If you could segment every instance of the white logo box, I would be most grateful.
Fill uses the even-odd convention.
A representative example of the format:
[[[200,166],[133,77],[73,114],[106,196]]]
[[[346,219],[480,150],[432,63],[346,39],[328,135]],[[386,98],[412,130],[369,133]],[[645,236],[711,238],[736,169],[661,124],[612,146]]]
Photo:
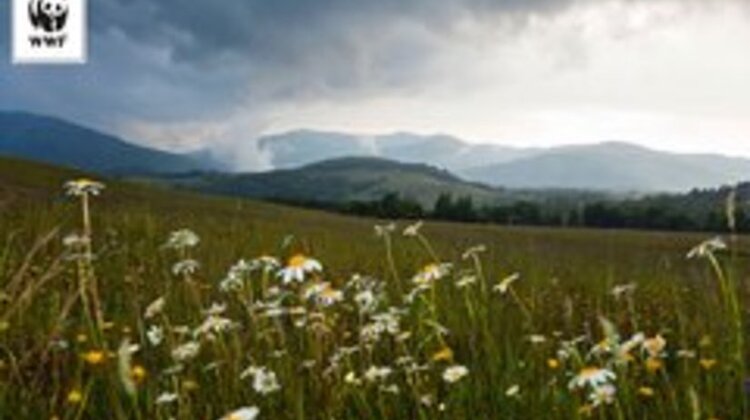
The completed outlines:
[[[11,0],[11,46],[12,63],[17,64],[76,64],[85,63],[87,59],[87,0]]]

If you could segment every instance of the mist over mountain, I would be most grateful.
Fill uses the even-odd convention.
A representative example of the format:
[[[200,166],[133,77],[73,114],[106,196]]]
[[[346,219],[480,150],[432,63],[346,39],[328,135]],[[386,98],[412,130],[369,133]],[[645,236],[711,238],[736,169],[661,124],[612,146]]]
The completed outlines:
[[[289,168],[300,167],[314,162],[348,156],[377,157],[409,163],[423,163],[440,167],[456,172],[482,165],[496,164],[534,155],[541,149],[508,147],[491,144],[475,144],[447,135],[421,135],[403,132],[374,136],[369,136],[308,130],[301,130],[264,137],[259,140],[259,148],[269,153],[274,168]]]

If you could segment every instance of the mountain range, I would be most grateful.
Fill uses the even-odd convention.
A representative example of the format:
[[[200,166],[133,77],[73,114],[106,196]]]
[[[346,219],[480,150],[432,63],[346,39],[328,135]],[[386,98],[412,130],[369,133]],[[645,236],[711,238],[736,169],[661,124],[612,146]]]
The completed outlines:
[[[467,142],[454,137],[442,135],[423,136],[405,133],[369,137],[337,133],[302,130],[261,138],[259,148],[272,157],[273,166],[281,168],[296,168],[318,161],[348,156],[363,156],[378,157],[403,162],[428,164],[445,169],[467,180],[503,187],[528,189],[545,188],[586,189],[614,191],[664,192],[688,191],[693,188],[708,188],[750,179],[750,159],[708,154],[682,154],[659,151],[624,142],[609,141],[598,144],[547,148],[518,148]]]
[[[0,112],[0,154],[69,167],[109,175],[186,172],[187,171],[217,169],[205,156],[170,153],[140,146],[113,136],[60,119],[21,112]]]
[[[548,148],[519,148],[467,142],[451,136],[403,133],[375,136],[362,136],[342,133],[302,130],[266,136],[257,140],[258,151],[270,157],[274,170],[257,174],[233,174],[207,150],[187,154],[171,153],[140,146],[115,136],[60,119],[21,112],[0,112],[0,154],[55,164],[108,175],[137,176],[194,173],[189,182],[211,187],[213,191],[249,191],[257,195],[283,197],[294,195],[298,198],[341,198],[336,182],[346,180],[347,197],[369,197],[387,190],[431,198],[439,191],[470,194],[481,200],[497,196],[497,186],[505,190],[566,189],[619,192],[673,192],[731,184],[750,179],[750,160],[723,156],[668,153],[622,142]],[[293,185],[292,179],[303,180],[304,188]]]

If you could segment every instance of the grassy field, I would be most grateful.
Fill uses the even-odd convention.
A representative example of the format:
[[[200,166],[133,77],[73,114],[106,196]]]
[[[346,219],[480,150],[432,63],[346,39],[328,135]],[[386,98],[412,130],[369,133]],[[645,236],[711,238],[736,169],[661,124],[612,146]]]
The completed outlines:
[[[79,173],[0,158],[0,418],[106,418],[169,419],[252,418],[257,408],[259,418],[503,418],[730,419],[746,417],[745,318],[748,240],[726,236],[728,250],[714,243],[703,246],[696,258],[685,258],[689,251],[709,237],[702,235],[632,232],[534,229],[452,224],[398,225],[248,201],[207,197],[109,181],[100,196],[66,196],[61,185]],[[82,215],[84,197],[90,207],[89,218]]]

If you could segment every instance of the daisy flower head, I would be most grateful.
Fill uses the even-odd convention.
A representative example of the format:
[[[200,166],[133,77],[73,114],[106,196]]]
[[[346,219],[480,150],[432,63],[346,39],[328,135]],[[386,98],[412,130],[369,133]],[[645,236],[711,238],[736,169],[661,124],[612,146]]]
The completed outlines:
[[[377,307],[379,303],[378,298],[372,290],[365,290],[358,293],[354,296],[354,300],[358,308],[360,313],[370,313],[374,311]]]
[[[578,389],[590,386],[593,388],[597,388],[616,379],[616,376],[614,372],[608,369],[595,367],[585,367],[570,381],[569,386],[570,389]]]
[[[463,275],[456,283],[456,287],[460,289],[466,288],[477,283],[478,278],[474,275]]]
[[[687,259],[704,258],[713,254],[718,251],[722,251],[727,249],[727,245],[722,238],[716,237],[705,241],[693,248],[687,255]]]
[[[613,384],[606,383],[601,386],[593,388],[589,396],[589,401],[593,407],[599,407],[597,406],[612,404],[614,401],[616,393],[616,388]]]
[[[418,273],[414,276],[413,281],[417,286],[426,286],[450,274],[451,264],[443,263],[439,264],[433,263],[426,266]]]
[[[281,265],[278,259],[272,256],[267,255],[263,255],[259,257],[254,259],[250,263],[251,268],[254,270],[259,270],[265,273],[269,273],[274,271],[278,269]]]
[[[177,362],[182,362],[193,359],[197,356],[200,350],[200,343],[195,341],[191,341],[181,345],[175,348],[172,352],[172,356]]]
[[[188,229],[181,229],[171,233],[165,247],[180,250],[196,247],[199,243],[200,239],[198,235],[192,231]]]
[[[147,330],[146,335],[148,340],[151,345],[155,347],[160,345],[164,338],[164,333],[162,327],[155,325],[153,325]]]
[[[220,418],[220,420],[254,420],[259,416],[260,411],[257,407],[253,406],[248,406],[237,409],[231,412]]]
[[[144,319],[150,319],[162,313],[166,302],[164,297],[159,297],[148,305],[144,313]]]
[[[170,404],[177,401],[179,398],[178,394],[174,393],[163,392],[157,397],[156,402],[157,405],[161,405]]]
[[[317,303],[321,306],[327,307],[332,305],[343,300],[344,296],[342,291],[335,289],[329,285],[319,293],[316,298]]]
[[[320,262],[314,259],[308,257],[302,254],[296,254],[289,259],[286,266],[280,270],[277,275],[280,277],[283,284],[288,284],[293,282],[297,282],[301,283],[305,281],[306,274],[318,272],[322,271],[322,266]]]
[[[201,325],[193,330],[193,337],[205,337],[210,339],[214,339],[216,334],[221,334],[231,329],[235,325],[233,321],[225,317],[214,315],[208,315]]]
[[[76,248],[80,248],[91,243],[90,238],[84,235],[80,235],[75,233],[67,234],[63,239],[63,245],[67,248],[75,249]]]
[[[637,287],[635,283],[629,283],[627,284],[623,284],[614,286],[610,292],[613,297],[618,300],[626,296],[632,295],[635,291]]]
[[[250,366],[241,373],[240,378],[241,379],[252,377],[253,381],[252,385],[254,390],[260,394],[265,395],[279,391],[281,388],[275,373],[266,367]]]
[[[666,345],[666,341],[661,335],[657,335],[654,337],[643,340],[642,347],[649,357],[654,358],[658,358],[663,356]]]
[[[192,275],[196,273],[200,267],[200,263],[193,259],[185,259],[174,264],[172,268],[173,275],[178,276],[188,276]]]
[[[380,237],[384,237],[395,231],[396,227],[397,226],[393,223],[388,223],[390,224],[380,225],[376,225],[375,224],[374,229],[376,236]]]
[[[509,276],[502,280],[496,285],[493,288],[493,290],[501,294],[506,294],[510,288],[512,284],[520,279],[520,273],[516,273]]]
[[[415,237],[419,235],[421,229],[424,224],[423,221],[419,221],[405,228],[403,232],[403,235],[407,237]]]
[[[370,366],[364,374],[364,378],[369,382],[374,382],[381,381],[386,379],[390,376],[392,372],[391,368],[386,366],[382,367],[376,366]]]
[[[511,386],[505,391],[505,396],[511,398],[519,396],[521,390],[520,385],[516,384]]]
[[[472,247],[468,249],[462,254],[462,258],[463,260],[467,260],[471,258],[477,257],[478,255],[487,251],[487,247],[484,245],[478,245]]]
[[[260,394],[265,395],[279,391],[281,387],[278,381],[276,374],[266,368],[260,368],[255,372],[253,380],[253,389]]]
[[[105,187],[104,183],[85,178],[81,178],[75,180],[69,181],[64,184],[64,188],[69,196],[86,196],[91,195],[95,196],[100,194]]]
[[[449,367],[445,369],[442,375],[444,381],[448,383],[455,383],[459,381],[469,374],[469,370],[465,366],[459,365],[455,365]]]

